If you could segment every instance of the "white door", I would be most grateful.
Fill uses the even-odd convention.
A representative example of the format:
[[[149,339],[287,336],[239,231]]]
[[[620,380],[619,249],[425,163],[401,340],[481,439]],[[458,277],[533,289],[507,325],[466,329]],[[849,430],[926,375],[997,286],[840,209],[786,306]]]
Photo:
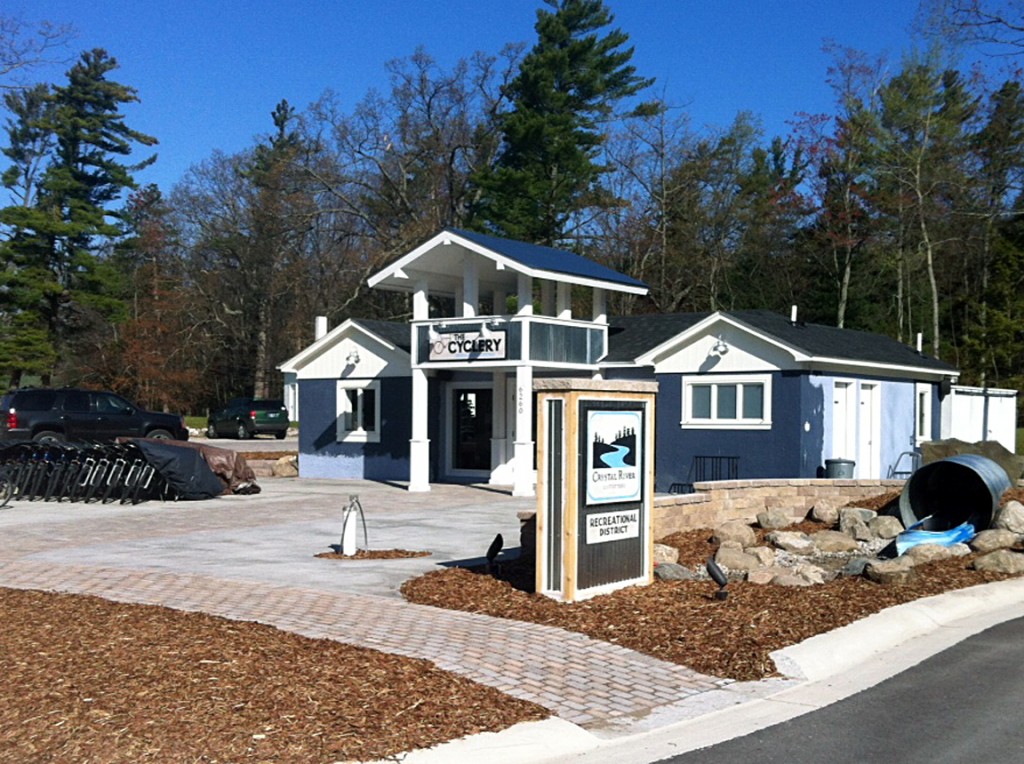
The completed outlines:
[[[880,384],[863,382],[860,387],[858,422],[858,455],[855,476],[862,479],[880,478],[881,417],[880,398]]]
[[[854,400],[855,387],[852,383],[836,381],[834,385],[833,424],[833,435],[832,452],[828,458],[857,460],[856,422]]]

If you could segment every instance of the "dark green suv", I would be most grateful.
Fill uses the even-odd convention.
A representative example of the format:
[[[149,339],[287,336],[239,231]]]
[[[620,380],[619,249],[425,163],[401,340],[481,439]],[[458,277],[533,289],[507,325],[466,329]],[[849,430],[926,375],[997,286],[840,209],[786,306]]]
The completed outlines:
[[[246,439],[259,434],[272,434],[278,439],[284,439],[289,425],[289,416],[282,400],[245,398],[237,398],[232,400],[222,408],[212,412],[208,418],[207,437],[214,438],[225,436]]]

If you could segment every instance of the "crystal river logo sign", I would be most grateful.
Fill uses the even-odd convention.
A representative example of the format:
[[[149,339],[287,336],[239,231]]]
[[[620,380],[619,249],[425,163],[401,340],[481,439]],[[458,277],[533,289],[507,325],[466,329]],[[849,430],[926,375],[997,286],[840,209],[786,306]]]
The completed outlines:
[[[587,505],[635,501],[640,500],[641,494],[640,468],[642,463],[637,450],[642,447],[642,412],[625,410],[597,410],[588,412],[587,429],[589,443],[586,479]]]

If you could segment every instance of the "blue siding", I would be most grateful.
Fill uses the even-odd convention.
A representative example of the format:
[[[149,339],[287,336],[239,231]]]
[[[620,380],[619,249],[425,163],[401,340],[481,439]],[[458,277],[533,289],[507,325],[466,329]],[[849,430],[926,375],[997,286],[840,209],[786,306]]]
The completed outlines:
[[[802,430],[805,406],[821,408],[821,396],[804,384],[805,375],[776,373],[772,377],[772,428],[767,430],[721,429],[698,430],[681,428],[682,410],[682,376],[677,374],[656,374],[659,387],[656,411],[656,491],[665,492],[673,482],[688,482],[693,457],[697,455],[739,456],[739,475],[740,479],[787,477],[813,477],[817,456],[807,453],[814,441],[794,436]]]
[[[301,477],[347,478],[385,480],[407,480],[409,475],[409,441],[411,437],[411,378],[380,378],[380,443],[341,443],[336,440],[337,380],[303,380],[298,383],[301,418],[299,433],[299,468]]]

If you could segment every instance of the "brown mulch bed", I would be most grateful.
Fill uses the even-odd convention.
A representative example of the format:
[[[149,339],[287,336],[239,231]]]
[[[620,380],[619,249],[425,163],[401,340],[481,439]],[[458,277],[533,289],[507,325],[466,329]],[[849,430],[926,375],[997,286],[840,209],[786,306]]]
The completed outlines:
[[[916,580],[908,584],[883,586],[859,577],[845,577],[812,587],[765,586],[738,582],[729,584],[727,601],[713,599],[717,586],[708,581],[678,582],[656,581],[647,587],[633,587],[581,602],[566,604],[532,593],[533,567],[515,563],[506,565],[493,577],[480,570],[452,569],[434,572],[405,583],[401,593],[412,602],[555,626],[614,643],[712,675],[740,680],[754,680],[773,675],[776,670],[769,653],[853,622],[888,607],[953,590],[1004,579],[1011,576],[971,570],[972,555],[918,566]],[[716,551],[708,529],[677,533],[658,541],[680,549],[679,564],[689,567],[701,566]],[[900,495],[897,491],[861,501],[858,506],[887,507]],[[812,533],[829,527],[807,519],[786,529]],[[1024,489],[1013,489],[1002,496],[1001,504],[1024,494]]]
[[[354,555],[344,555],[338,552],[326,552],[313,555],[317,558],[325,559],[348,560],[368,560],[399,559],[418,558],[430,556],[432,553],[428,551],[412,551],[399,549],[381,550],[376,550],[358,549]]]
[[[432,663],[287,633],[268,626],[155,607],[115,603],[93,597],[0,589],[0,758],[0,762],[87,762],[101,764],[145,762],[265,762],[305,764],[382,758],[477,732],[500,730],[520,721],[545,718],[548,711],[436,668]]]
[[[750,681],[773,675],[776,669],[768,653],[853,622],[882,609],[951,590],[1008,578],[1002,575],[969,570],[970,556],[919,566],[916,582],[900,586],[882,586],[861,578],[842,578],[814,587],[763,586],[742,582],[729,584],[727,601],[713,600],[717,586],[710,582],[657,582],[645,587],[632,587],[581,602],[568,604],[519,590],[508,582],[464,569],[437,571],[404,583],[401,593],[412,602],[549,625],[581,633],[716,676]]]

